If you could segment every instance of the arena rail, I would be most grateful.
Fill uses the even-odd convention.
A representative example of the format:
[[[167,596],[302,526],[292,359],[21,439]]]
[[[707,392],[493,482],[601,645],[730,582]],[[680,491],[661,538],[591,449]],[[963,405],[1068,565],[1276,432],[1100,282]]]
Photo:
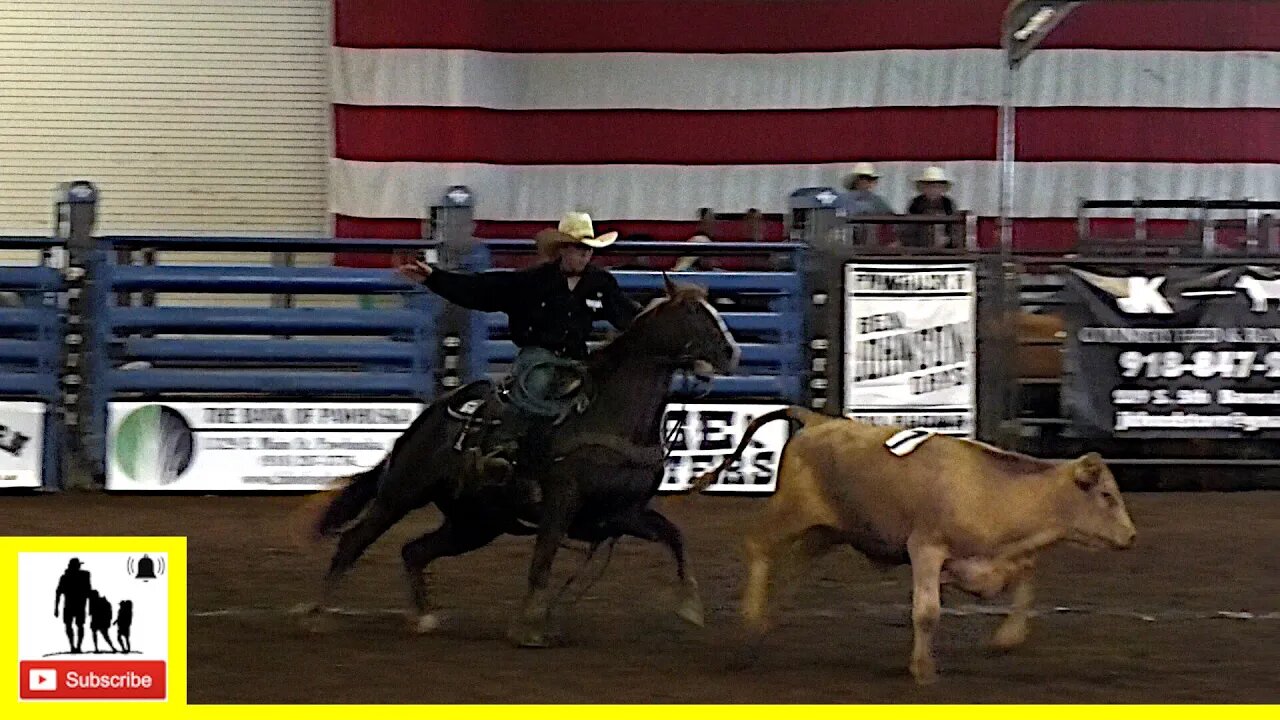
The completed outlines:
[[[0,291],[3,295],[0,311],[0,331],[5,336],[0,345],[0,489],[16,488],[58,490],[62,483],[62,457],[64,433],[62,414],[64,350],[68,349],[63,309],[59,305],[65,282],[58,262],[65,251],[61,239],[47,237],[0,237],[0,249],[9,257],[30,252],[27,264],[8,259],[0,267]]]

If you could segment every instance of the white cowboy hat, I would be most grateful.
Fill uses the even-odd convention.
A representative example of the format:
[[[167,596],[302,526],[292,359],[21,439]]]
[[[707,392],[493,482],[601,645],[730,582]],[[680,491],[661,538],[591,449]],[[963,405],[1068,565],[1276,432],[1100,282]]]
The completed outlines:
[[[603,248],[613,243],[618,237],[618,232],[609,232],[596,237],[591,218],[586,212],[566,212],[556,229],[549,228],[539,232],[535,237],[539,253],[543,256],[549,258],[553,257],[559,246],[566,244],[582,244],[595,249]]]
[[[857,177],[866,176],[877,179],[880,177],[872,163],[868,162],[860,162],[855,164],[851,172],[844,178],[844,186],[848,189],[852,189],[854,181]]]
[[[950,184],[951,182],[943,168],[939,166],[929,166],[914,180],[918,183],[941,183]]]
[[[681,256],[673,268],[673,271],[678,272],[686,271],[693,267],[699,259],[697,255]],[[713,242],[706,234],[698,233],[688,238],[686,242],[695,243],[709,243]]]

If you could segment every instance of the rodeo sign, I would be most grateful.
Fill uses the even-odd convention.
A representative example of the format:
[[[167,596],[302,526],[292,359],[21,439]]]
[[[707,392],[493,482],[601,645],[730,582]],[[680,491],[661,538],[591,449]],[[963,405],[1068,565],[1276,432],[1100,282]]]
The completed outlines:
[[[1078,434],[1088,437],[1205,438],[1280,437],[1280,275],[1272,268],[1245,266],[1224,267],[1186,266],[1168,268],[1158,274],[1137,274],[1097,267],[1072,269],[1063,288],[1068,327],[1063,384],[1063,403]]]

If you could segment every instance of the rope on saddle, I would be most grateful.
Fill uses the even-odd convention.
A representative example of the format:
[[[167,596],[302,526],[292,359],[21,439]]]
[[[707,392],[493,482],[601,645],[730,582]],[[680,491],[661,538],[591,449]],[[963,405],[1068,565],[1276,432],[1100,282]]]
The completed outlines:
[[[587,391],[589,376],[584,366],[575,360],[557,357],[532,363],[516,370],[511,379],[507,400],[521,412],[530,415],[546,418],[556,418],[565,415],[578,404]],[[529,380],[534,371],[549,371],[553,374],[566,371],[577,376],[573,382],[565,383],[567,389],[559,393],[549,393],[547,397],[536,397],[528,390]]]

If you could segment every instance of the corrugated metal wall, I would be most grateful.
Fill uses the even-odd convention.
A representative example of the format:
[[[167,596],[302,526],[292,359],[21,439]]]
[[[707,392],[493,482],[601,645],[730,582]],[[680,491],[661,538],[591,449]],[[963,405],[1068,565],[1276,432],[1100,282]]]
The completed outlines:
[[[328,0],[133,0],[121,1],[13,0],[0,3],[0,232],[49,232],[53,189],[61,181],[80,178],[95,181],[102,193],[98,230],[104,233],[261,234],[328,235],[327,168],[331,135],[328,74],[330,7]]]

